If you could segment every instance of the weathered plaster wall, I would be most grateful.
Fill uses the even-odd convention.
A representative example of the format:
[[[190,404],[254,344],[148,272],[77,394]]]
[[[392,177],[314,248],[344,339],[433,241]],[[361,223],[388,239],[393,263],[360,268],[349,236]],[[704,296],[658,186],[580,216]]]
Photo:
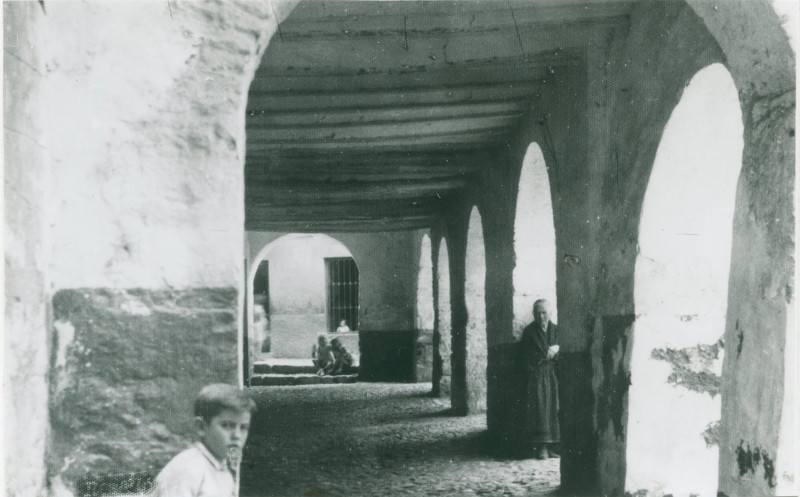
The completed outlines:
[[[3,237],[5,260],[5,300],[3,334],[3,430],[5,490],[8,496],[41,496],[45,487],[45,458],[48,424],[47,414],[49,353],[48,309],[46,303],[49,286],[46,276],[48,250],[46,245],[48,217],[47,199],[50,189],[49,175],[50,165],[46,130],[43,122],[47,111],[44,99],[45,60],[40,50],[42,41],[44,13],[38,4],[33,2],[3,2],[4,54],[4,205],[5,219]]]
[[[7,196],[7,213],[16,212],[20,222],[10,222],[8,246],[20,249],[7,255],[7,286],[18,299],[4,331],[19,339],[6,352],[9,375],[29,377],[13,384],[25,389],[26,402],[14,401],[6,419],[6,432],[20,434],[5,449],[16,456],[7,468],[10,495],[34,494],[45,478],[40,449],[50,421],[47,466],[50,490],[55,495],[73,494],[83,475],[100,476],[153,469],[184,445],[191,416],[190,402],[200,384],[216,381],[236,382],[238,365],[237,311],[242,283],[244,114],[247,87],[275,26],[275,11],[267,4],[206,2],[186,3],[39,2],[4,5],[4,12],[20,21],[3,25],[15,42],[6,67],[6,112],[15,122],[19,137],[7,141],[5,165],[19,196]],[[44,401],[42,353],[49,359],[49,413],[35,403]],[[51,308],[55,322],[50,333],[44,319]],[[22,219],[30,226],[19,230]]]
[[[359,283],[360,305],[359,315],[360,329],[369,331],[392,330],[409,330],[414,329],[416,297],[416,274],[419,262],[417,253],[414,249],[415,232],[392,232],[366,233],[325,233],[340,242],[350,251],[359,269]],[[285,233],[263,232],[247,232],[249,248],[248,265],[251,270],[255,267],[256,259],[263,248],[272,241],[286,234]]]

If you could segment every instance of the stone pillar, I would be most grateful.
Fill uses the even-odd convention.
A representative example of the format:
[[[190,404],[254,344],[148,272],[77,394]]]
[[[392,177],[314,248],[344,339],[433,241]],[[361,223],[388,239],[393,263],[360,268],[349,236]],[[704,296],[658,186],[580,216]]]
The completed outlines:
[[[465,271],[467,240],[467,229],[471,205],[460,203],[453,207],[447,220],[450,286],[451,324],[451,410],[458,415],[465,415],[469,413],[467,376],[467,310],[465,298]]]
[[[519,352],[513,330],[513,294],[512,275],[516,257],[514,249],[514,225],[517,190],[513,185],[518,184],[522,158],[517,150],[504,149],[496,151],[497,162],[491,165],[481,178],[480,204],[485,234],[486,283],[485,287],[487,348],[487,428],[496,450],[502,455],[515,456],[526,456],[526,449],[531,449],[521,435],[525,421],[525,373],[519,361]]]
[[[794,326],[788,319],[789,309],[795,304],[793,274],[795,247],[792,235],[794,228],[792,201],[794,178],[794,90],[769,95],[747,96],[743,101],[745,128],[745,145],[742,176],[737,195],[725,341],[727,350],[723,364],[722,401],[723,416],[720,432],[720,491],[728,495],[777,495],[776,486],[788,475],[776,473],[778,449],[785,433],[785,443],[793,444],[791,421],[782,426],[783,401],[793,401],[791,396],[784,400],[784,370],[787,359],[785,349],[787,329]]]
[[[450,397],[452,388],[452,367],[451,360],[452,338],[452,316],[450,294],[450,268],[448,244],[443,228],[439,226],[435,231],[433,238],[435,315],[434,332],[432,344],[434,354],[432,394],[436,396],[443,396]]]
[[[466,368],[467,408],[470,413],[486,411],[487,338],[486,305],[485,283],[486,279],[486,261],[482,221],[478,208],[473,206],[470,215],[467,237],[467,249],[465,259],[465,299],[467,314],[466,341]]]
[[[520,146],[536,141],[540,146],[549,175],[556,235],[556,291],[560,352],[558,363],[561,439],[561,487],[572,494],[597,495],[597,434],[595,422],[598,397],[593,388],[594,362],[590,350],[595,327],[596,303],[592,279],[596,270],[597,242],[591,237],[598,224],[599,197],[596,179],[601,172],[593,153],[591,158],[586,150],[591,146],[592,134],[588,124],[596,106],[587,99],[587,71],[585,66],[574,66],[557,71],[543,88]]]

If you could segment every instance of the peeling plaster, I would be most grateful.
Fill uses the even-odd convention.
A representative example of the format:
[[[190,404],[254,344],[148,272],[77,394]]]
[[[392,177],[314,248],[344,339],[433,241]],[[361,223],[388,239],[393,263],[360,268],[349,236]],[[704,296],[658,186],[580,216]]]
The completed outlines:
[[[712,345],[705,345],[701,344],[694,347],[679,349],[666,348],[653,350],[650,356],[654,359],[668,362],[673,369],[667,380],[669,384],[683,387],[692,391],[709,394],[712,398],[719,394],[721,389],[721,376],[714,373],[714,362],[718,360],[722,347],[722,340]]]

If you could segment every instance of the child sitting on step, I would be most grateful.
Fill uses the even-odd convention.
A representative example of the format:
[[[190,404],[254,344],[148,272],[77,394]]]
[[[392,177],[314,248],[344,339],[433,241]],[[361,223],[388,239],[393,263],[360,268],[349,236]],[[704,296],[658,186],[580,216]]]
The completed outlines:
[[[328,373],[332,368],[334,361],[334,357],[332,349],[328,342],[327,336],[321,333],[317,338],[317,343],[313,345],[311,354],[313,363],[316,370],[317,375],[321,376]]]

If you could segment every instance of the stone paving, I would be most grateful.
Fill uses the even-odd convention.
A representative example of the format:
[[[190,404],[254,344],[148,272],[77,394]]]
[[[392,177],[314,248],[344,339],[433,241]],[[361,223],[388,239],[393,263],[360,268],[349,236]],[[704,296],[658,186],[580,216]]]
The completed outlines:
[[[427,397],[431,384],[392,384],[359,383],[342,385],[320,385],[285,387],[255,387],[250,389],[259,406],[242,462],[241,496],[385,496],[402,495],[441,496],[483,495],[492,496],[529,496],[550,495],[557,489],[559,478],[559,460],[512,460],[493,457],[485,447],[485,414],[457,417],[447,415],[448,400]]]

